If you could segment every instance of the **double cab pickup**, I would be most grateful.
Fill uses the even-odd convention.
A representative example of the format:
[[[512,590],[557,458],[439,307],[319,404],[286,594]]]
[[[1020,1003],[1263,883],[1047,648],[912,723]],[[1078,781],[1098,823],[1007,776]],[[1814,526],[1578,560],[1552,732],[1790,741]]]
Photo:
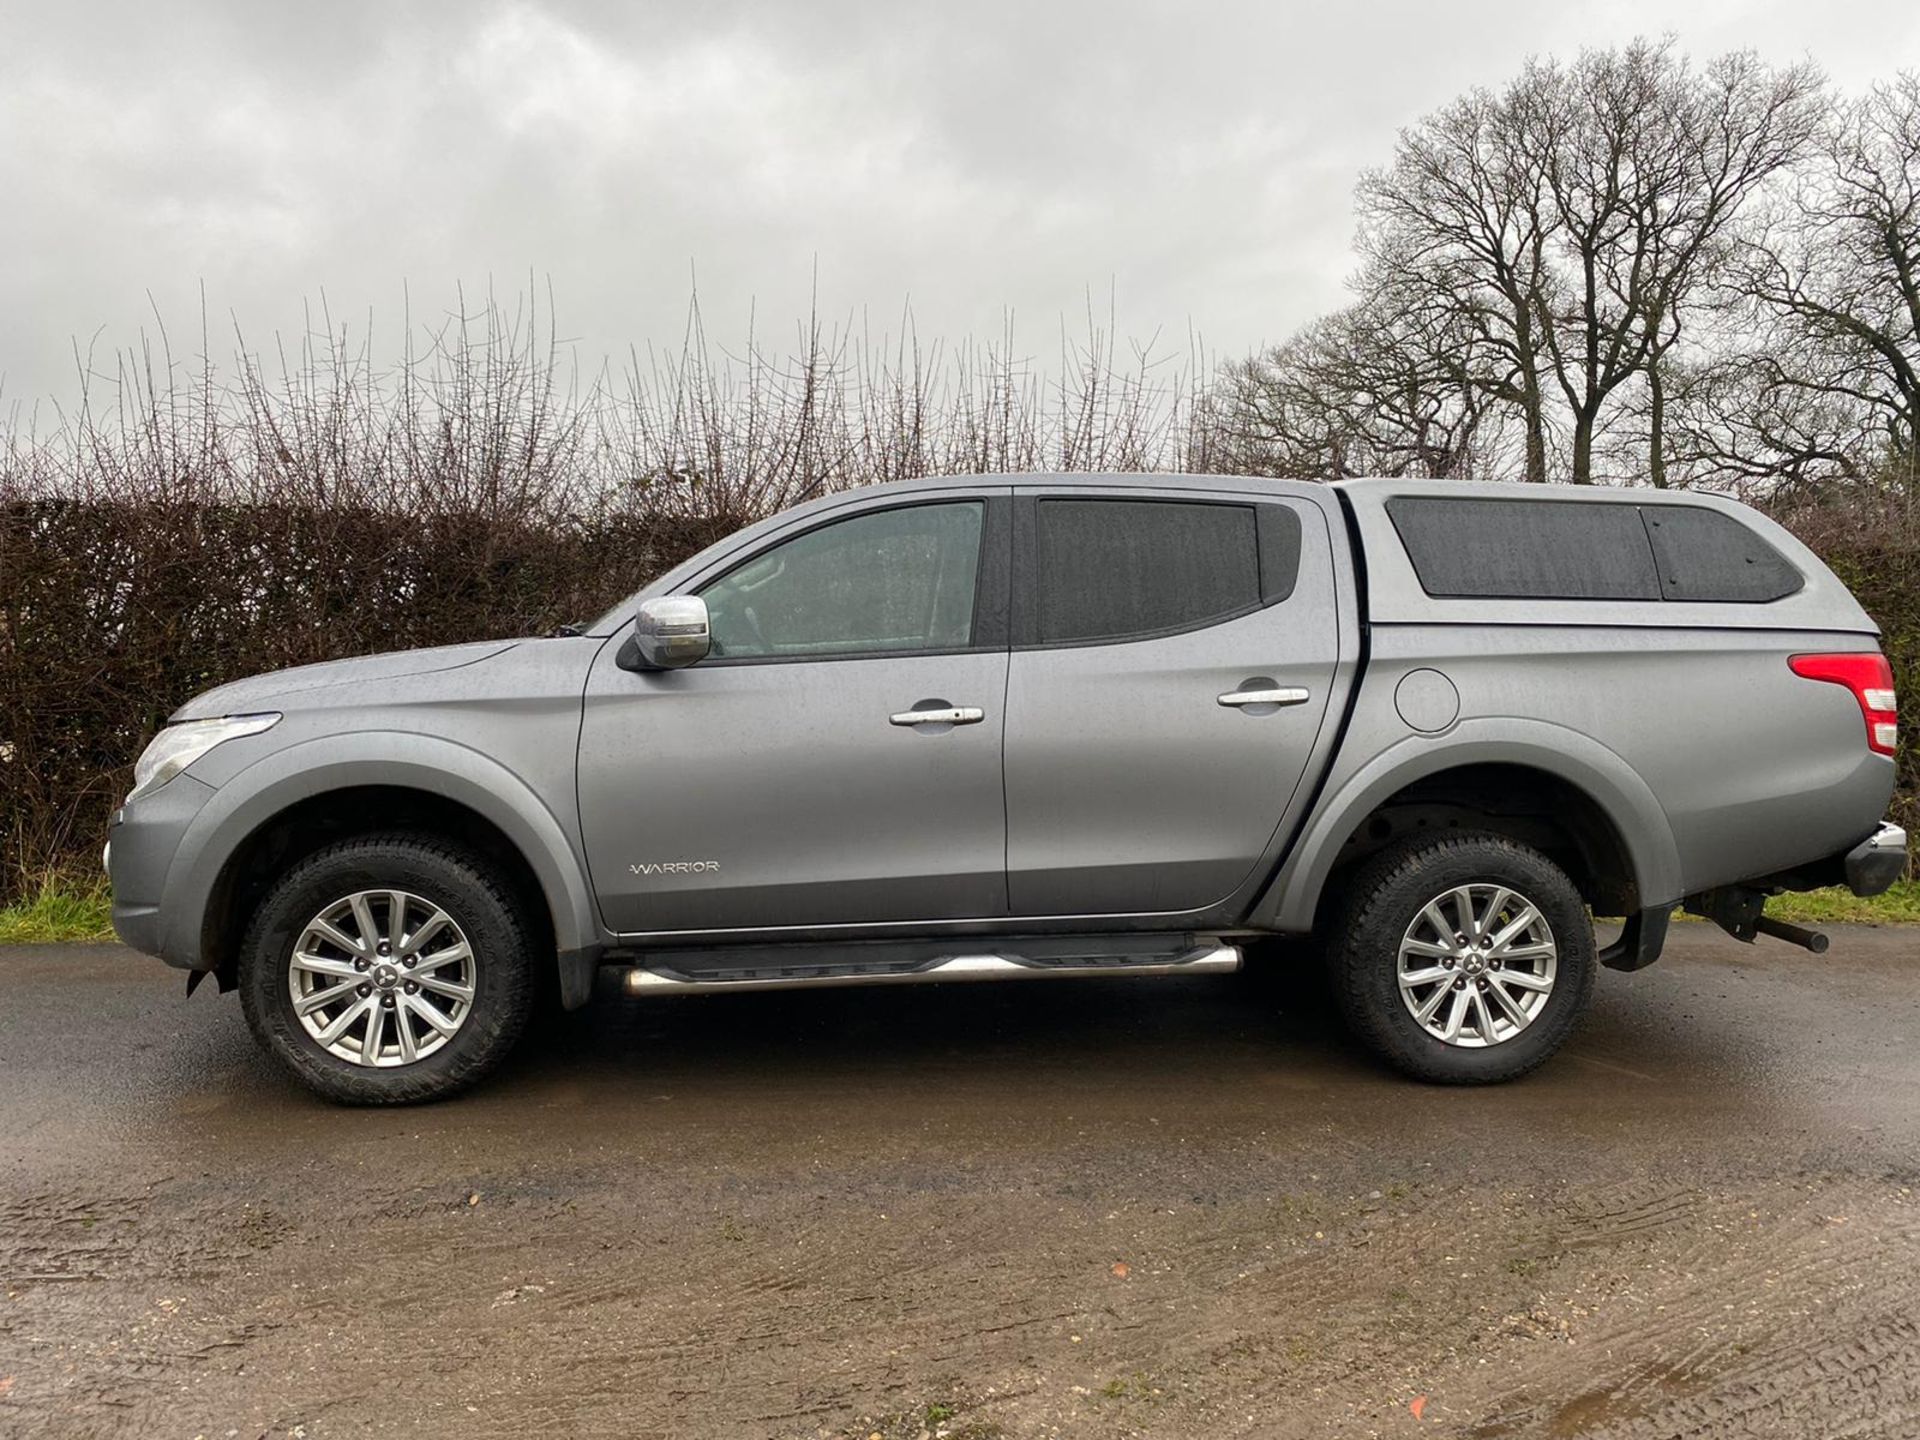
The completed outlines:
[[[1894,788],[1895,695],[1874,622],[1810,550],[1755,510],[1708,494],[1380,480],[1317,484],[1207,475],[945,477],[835,493],[731,535],[574,633],[371,656],[248,678],[191,699],[151,743],[110,832],[115,928],[130,945],[236,990],[256,1037],[303,1082],[336,1101],[409,1102],[453,1093],[501,1061],[548,986],[571,1008],[615,987],[637,997],[792,987],[1211,973],[1243,963],[1323,964],[1359,1041],[1411,1077],[1438,1082],[1505,1081],[1552,1056],[1581,1017],[1600,965],[1634,971],[1655,961],[1675,910],[1820,949],[1825,939],[1765,915],[1770,894],[1839,883],[1872,895],[1904,873],[1907,837],[1883,818]],[[1624,920],[1603,947],[1592,916]]]

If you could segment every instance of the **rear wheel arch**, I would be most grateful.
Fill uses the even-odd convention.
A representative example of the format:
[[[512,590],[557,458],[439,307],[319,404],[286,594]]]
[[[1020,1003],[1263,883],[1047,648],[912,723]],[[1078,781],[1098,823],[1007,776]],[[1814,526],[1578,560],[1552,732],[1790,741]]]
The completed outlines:
[[[1467,723],[1444,746],[1411,739],[1387,749],[1320,803],[1276,878],[1254,908],[1254,924],[1298,934],[1317,928],[1345,876],[1384,847],[1423,831],[1461,829],[1501,835],[1538,848],[1563,865],[1599,913],[1622,913],[1677,902],[1682,890],[1677,851],[1669,824],[1650,787],[1616,754],[1584,735],[1552,725],[1510,722]]]

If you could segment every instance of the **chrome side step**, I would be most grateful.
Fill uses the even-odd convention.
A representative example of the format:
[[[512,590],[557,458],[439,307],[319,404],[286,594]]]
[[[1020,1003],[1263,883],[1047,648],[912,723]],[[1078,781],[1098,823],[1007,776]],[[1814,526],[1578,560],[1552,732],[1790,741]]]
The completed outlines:
[[[1041,959],[998,953],[957,954],[911,964],[801,964],[695,975],[677,969],[636,967],[625,969],[622,985],[627,995],[668,995],[841,986],[934,983],[1058,977],[1142,977],[1231,973],[1241,968],[1242,956],[1239,947],[1207,941],[1179,954]]]

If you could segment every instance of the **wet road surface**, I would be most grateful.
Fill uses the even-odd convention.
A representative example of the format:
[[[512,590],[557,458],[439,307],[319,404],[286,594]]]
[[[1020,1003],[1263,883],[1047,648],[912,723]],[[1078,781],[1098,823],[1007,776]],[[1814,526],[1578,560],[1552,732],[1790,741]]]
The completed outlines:
[[[1601,977],[1592,1016],[1564,1055],[1518,1085],[1473,1091],[1418,1087],[1381,1073],[1341,1040],[1322,1002],[1274,977],[1042,983],[629,1001],[612,994],[541,1027],[502,1074],[468,1097],[427,1109],[353,1112],[311,1100],[256,1054],[233,997],[184,997],[182,977],[112,946],[0,949],[0,1435],[602,1434],[641,1437],[1340,1436],[1909,1437],[1920,1427],[1920,931],[1838,931],[1825,958],[1686,925],[1653,970]]]

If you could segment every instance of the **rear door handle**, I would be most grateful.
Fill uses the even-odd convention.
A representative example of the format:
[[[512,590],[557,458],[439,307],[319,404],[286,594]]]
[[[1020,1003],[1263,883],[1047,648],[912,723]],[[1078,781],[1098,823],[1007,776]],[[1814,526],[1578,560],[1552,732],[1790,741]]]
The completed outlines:
[[[980,707],[961,706],[936,709],[911,710],[890,715],[890,723],[896,726],[941,725],[964,725],[981,723],[985,717],[985,711]]]
[[[1223,707],[1243,707],[1259,705],[1290,706],[1305,703],[1311,698],[1308,689],[1297,687],[1284,687],[1226,692],[1217,697],[1217,703]]]

